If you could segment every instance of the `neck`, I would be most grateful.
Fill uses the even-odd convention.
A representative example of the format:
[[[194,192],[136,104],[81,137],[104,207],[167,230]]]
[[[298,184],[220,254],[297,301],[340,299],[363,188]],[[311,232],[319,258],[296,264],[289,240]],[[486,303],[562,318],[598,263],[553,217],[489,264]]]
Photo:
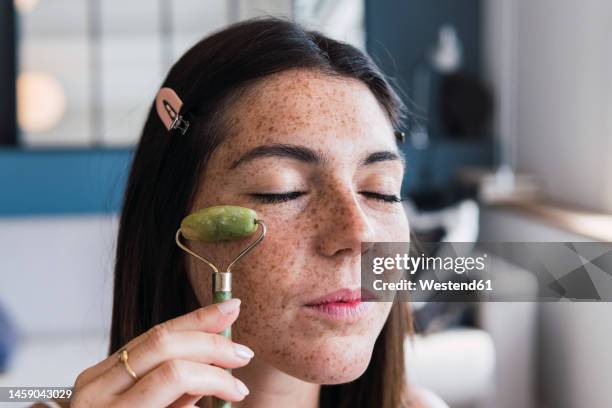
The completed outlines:
[[[232,370],[232,374],[243,381],[250,390],[250,394],[242,401],[232,403],[233,407],[240,408],[281,407],[293,407],[318,408],[320,385],[304,381],[289,375],[260,360],[255,357],[247,366]]]

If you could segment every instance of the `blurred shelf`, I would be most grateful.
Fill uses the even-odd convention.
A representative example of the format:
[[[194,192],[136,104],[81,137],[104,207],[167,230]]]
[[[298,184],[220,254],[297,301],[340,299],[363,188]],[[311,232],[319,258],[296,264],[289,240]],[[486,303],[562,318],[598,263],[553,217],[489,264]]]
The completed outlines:
[[[595,240],[605,242],[612,242],[612,214],[583,209],[574,208],[553,203],[544,199],[535,199],[533,200],[507,200],[493,205],[493,207],[508,209],[532,217],[542,220],[553,226],[561,228],[576,234],[582,235]]]

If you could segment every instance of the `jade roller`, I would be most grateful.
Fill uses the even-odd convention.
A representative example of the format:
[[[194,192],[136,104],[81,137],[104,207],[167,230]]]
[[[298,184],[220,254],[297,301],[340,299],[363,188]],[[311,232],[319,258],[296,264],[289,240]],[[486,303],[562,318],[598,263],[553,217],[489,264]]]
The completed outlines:
[[[219,303],[232,298],[232,275],[231,268],[257,245],[265,236],[267,229],[262,220],[258,219],[255,211],[244,207],[229,205],[220,205],[201,209],[190,214],[183,219],[175,237],[177,245],[182,249],[199,260],[207,264],[213,271],[212,281],[213,303]],[[225,269],[219,268],[206,258],[192,251],[181,242],[181,235],[188,240],[203,242],[216,242],[236,240],[252,236],[258,228],[261,224],[261,231],[259,237],[238,254]],[[214,407],[219,408],[231,408],[231,402],[214,398]],[[225,330],[219,333],[231,340],[231,326],[228,326]]]

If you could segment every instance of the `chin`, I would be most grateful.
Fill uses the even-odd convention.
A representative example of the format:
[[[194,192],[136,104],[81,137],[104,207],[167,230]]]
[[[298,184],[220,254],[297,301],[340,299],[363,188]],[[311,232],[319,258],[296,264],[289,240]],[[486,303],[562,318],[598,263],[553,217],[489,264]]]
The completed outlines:
[[[355,347],[354,343],[340,341],[336,341],[334,345],[319,348],[314,352],[305,353],[301,355],[297,355],[297,362],[303,362],[299,366],[285,367],[284,371],[293,376],[312,383],[333,385],[350,382],[360,377],[366,371],[372,355],[372,345],[359,347]]]

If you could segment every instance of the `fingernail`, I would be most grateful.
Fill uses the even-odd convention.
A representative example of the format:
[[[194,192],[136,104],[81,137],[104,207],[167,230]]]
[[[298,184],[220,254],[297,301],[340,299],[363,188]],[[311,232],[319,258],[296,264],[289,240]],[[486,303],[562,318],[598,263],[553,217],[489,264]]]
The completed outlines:
[[[253,357],[254,356],[254,352],[248,347],[240,344],[234,344],[235,353],[240,357],[244,359],[249,359]]]
[[[248,395],[250,392],[249,390],[244,383],[240,380],[236,378],[236,380],[237,388],[240,394],[244,396]]]
[[[238,309],[240,305],[241,301],[237,298],[232,298],[234,299],[230,299],[218,304],[217,306],[220,312],[225,315],[228,315],[232,313]]]

